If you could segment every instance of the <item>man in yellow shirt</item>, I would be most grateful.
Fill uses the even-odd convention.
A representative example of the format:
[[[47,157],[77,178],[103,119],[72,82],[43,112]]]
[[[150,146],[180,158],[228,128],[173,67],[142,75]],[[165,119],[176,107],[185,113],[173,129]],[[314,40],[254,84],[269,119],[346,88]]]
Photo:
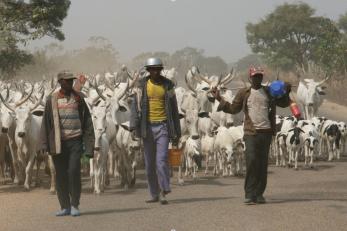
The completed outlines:
[[[136,135],[142,138],[144,142],[145,165],[151,199],[145,202],[150,203],[160,201],[162,205],[167,203],[166,195],[171,192],[170,185],[170,178],[168,162],[168,147],[170,140],[174,145],[177,144],[181,134],[177,102],[175,94],[174,85],[171,81],[160,74],[163,68],[162,60],[155,58],[149,58],[145,66],[150,75],[140,80],[137,93],[134,97],[131,108],[130,129],[132,129]]]

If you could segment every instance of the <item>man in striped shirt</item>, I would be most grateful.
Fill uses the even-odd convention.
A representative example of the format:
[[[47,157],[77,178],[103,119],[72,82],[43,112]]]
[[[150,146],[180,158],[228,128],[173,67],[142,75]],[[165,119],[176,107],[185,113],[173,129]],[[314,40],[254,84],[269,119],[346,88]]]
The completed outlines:
[[[63,71],[58,74],[58,81],[61,87],[59,91],[54,93],[48,97],[45,108],[41,130],[42,148],[52,155],[54,164],[56,171],[56,183],[58,199],[62,209],[55,214],[58,216],[63,216],[67,215],[80,216],[79,206],[81,191],[80,159],[83,152],[89,157],[93,157],[94,137],[94,133],[92,121],[90,113],[81,93],[73,90],[73,82],[76,77],[71,72]]]

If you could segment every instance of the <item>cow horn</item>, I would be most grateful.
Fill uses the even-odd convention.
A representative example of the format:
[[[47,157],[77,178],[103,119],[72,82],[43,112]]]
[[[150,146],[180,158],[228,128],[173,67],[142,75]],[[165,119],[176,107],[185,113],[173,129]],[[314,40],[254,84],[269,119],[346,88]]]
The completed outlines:
[[[190,90],[196,94],[197,94],[196,90],[191,86],[187,78],[187,75],[185,75],[185,81],[187,86]]]
[[[100,97],[101,98],[105,101],[106,101],[106,97],[105,97],[97,86],[96,79],[95,77],[94,82],[94,84],[90,83],[91,85],[96,91]]]
[[[7,108],[13,112],[15,112],[15,108],[14,108],[7,103],[3,98],[1,92],[0,94],[0,98],[3,103]]]
[[[18,103],[15,104],[16,107],[18,107],[24,103],[30,98],[32,94],[34,89],[34,86],[31,82],[31,90],[29,94],[18,102]],[[24,90],[23,92],[25,92]]]
[[[7,102],[9,98],[9,89],[10,88],[6,87],[6,96],[5,101]]]
[[[326,78],[318,83],[318,87],[319,86],[323,84],[328,80],[330,79],[330,76],[327,76]]]
[[[127,74],[130,79],[133,80],[133,78],[127,68],[126,70]]]
[[[231,69],[231,70],[227,76],[221,81],[221,85],[222,84],[226,85],[230,82],[235,78],[234,69]]]
[[[190,68],[190,71],[193,77],[196,77],[197,76],[199,79],[205,82],[210,85],[212,84],[212,80],[211,82],[210,80],[206,78],[201,75],[198,68],[197,69],[197,75],[194,74],[192,70]]]
[[[116,97],[119,99],[121,99],[126,93],[129,88],[129,78],[127,81],[127,84],[123,92],[120,93],[119,96]]]
[[[134,73],[134,77],[132,79],[129,85],[129,89],[133,88],[138,80],[139,78],[139,74],[136,70]]]
[[[34,110],[40,105],[44,95],[44,93],[42,92],[40,97],[37,101],[33,107],[30,107],[30,112],[32,112]]]

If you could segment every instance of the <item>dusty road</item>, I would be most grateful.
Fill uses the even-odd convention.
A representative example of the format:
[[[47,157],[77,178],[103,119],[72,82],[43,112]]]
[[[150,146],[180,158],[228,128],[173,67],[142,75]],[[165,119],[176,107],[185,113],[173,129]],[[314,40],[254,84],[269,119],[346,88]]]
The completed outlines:
[[[81,230],[85,231],[122,230],[149,230],[153,231],[188,230],[258,230],[347,230],[347,160],[345,156],[342,161],[329,163],[325,162],[317,162],[315,169],[301,169],[297,172],[292,169],[273,167],[269,168],[269,182],[265,196],[268,200],[268,204],[248,206],[242,204],[243,196],[243,179],[234,177],[218,178],[201,176],[197,183],[188,180],[185,186],[178,186],[173,178],[173,193],[169,196],[170,205],[147,204],[143,201],[148,197],[144,175],[140,174],[136,187],[125,193],[114,181],[108,190],[101,196],[91,194],[86,179],[80,207],[82,212],[82,217],[55,217],[54,213],[59,206],[55,195],[49,195],[46,177],[42,188],[36,188],[30,192],[23,192],[21,186],[0,186],[0,231],[6,231],[23,230],[28,231],[55,230],[74,231]]]
[[[48,194],[48,178],[45,177],[41,188],[36,188],[29,192],[23,192],[22,187],[12,185],[0,186],[0,231],[36,231],[47,230],[68,231],[72,230],[95,231],[112,230],[147,231],[168,231],[172,230],[183,231],[240,230],[250,231],[315,230],[335,230],[339,231],[347,230],[347,156],[340,161],[330,163],[317,161],[315,169],[305,169],[301,167],[299,171],[271,166],[269,170],[268,186],[265,195],[269,203],[263,205],[247,206],[243,204],[243,178],[232,177],[220,178],[200,175],[200,179],[195,183],[188,179],[185,186],[177,186],[175,177],[171,180],[173,193],[169,195],[169,205],[163,206],[159,204],[147,204],[143,201],[148,198],[145,177],[142,171],[134,189],[125,192],[118,186],[118,182],[112,181],[111,185],[102,196],[91,194],[87,178],[84,179],[83,191],[80,208],[82,212],[82,217],[55,217],[54,213],[59,207],[56,196]],[[347,120],[347,108],[325,101],[319,114],[338,120]],[[285,115],[290,111],[283,111]]]

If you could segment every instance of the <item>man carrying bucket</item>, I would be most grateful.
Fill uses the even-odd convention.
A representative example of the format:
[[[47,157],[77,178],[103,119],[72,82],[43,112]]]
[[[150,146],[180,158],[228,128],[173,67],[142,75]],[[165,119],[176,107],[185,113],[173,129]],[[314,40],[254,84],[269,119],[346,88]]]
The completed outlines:
[[[138,88],[132,102],[131,110],[130,127],[134,135],[143,139],[144,147],[145,166],[151,198],[145,202],[151,203],[160,201],[161,204],[167,204],[166,195],[171,192],[170,183],[170,173],[168,163],[168,149],[169,141],[171,141],[173,146],[177,146],[181,133],[178,110],[176,97],[173,83],[168,79],[164,77],[160,74],[163,69],[163,65],[161,60],[157,58],[151,58],[146,61],[145,68],[149,72],[149,76],[145,77],[139,81]]]
[[[263,196],[267,182],[268,156],[272,135],[275,135],[276,128],[275,124],[276,106],[285,107],[290,106],[291,102],[289,95],[291,89],[291,85],[278,80],[271,83],[270,86],[263,86],[262,83],[264,72],[261,68],[250,68],[249,75],[251,86],[240,90],[235,97],[232,103],[225,101],[220,95],[216,87],[212,90],[212,94],[220,103],[217,110],[233,114],[239,113],[242,109],[244,113],[244,139],[246,147],[246,174],[244,187],[245,193],[245,204],[253,204],[257,203],[261,204],[266,202]],[[294,115],[300,117],[300,113]]]

